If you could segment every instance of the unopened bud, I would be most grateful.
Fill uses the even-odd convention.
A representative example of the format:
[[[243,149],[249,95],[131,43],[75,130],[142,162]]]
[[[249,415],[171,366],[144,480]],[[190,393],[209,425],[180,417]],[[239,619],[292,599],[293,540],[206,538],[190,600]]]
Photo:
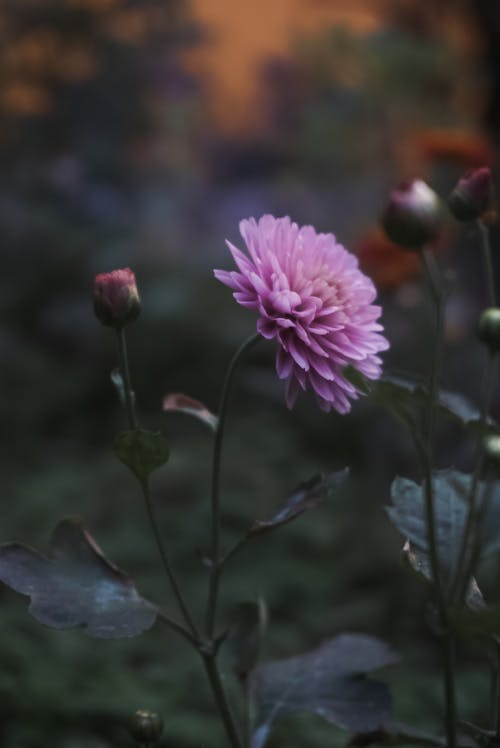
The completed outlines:
[[[465,222],[477,220],[487,211],[491,204],[493,191],[492,173],[489,167],[484,166],[470,170],[460,179],[448,198],[448,202],[451,213],[457,220]]]
[[[480,319],[477,332],[478,338],[489,348],[492,353],[497,353],[500,349],[500,308],[496,307],[490,307],[483,312]]]
[[[500,467],[500,434],[492,433],[486,435],[483,440],[483,446],[485,458],[490,465]]]
[[[440,200],[436,193],[423,181],[415,179],[401,183],[391,194],[388,204],[383,213],[381,220],[384,228],[390,240],[406,249],[419,250],[437,238],[442,224],[443,214]]]
[[[97,275],[94,282],[93,298],[94,302],[94,309],[96,316],[103,325],[120,329],[125,325],[138,317],[141,308],[139,295],[134,274],[129,268],[125,268]]]
[[[156,743],[159,739],[163,730],[163,721],[157,713],[147,710],[138,710],[130,717],[128,725],[130,733],[134,740],[141,745],[147,745]]]

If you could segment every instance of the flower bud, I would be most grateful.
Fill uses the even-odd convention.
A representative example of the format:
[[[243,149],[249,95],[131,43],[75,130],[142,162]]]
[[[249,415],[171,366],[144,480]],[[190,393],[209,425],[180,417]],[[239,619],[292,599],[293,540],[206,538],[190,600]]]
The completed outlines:
[[[159,740],[163,730],[163,721],[157,713],[147,710],[138,710],[130,717],[128,725],[130,734],[137,743],[147,745],[155,743]]]
[[[457,220],[465,222],[476,220],[480,218],[487,210],[491,203],[493,190],[493,185],[490,167],[484,166],[467,171],[465,175],[460,179],[448,198],[448,202],[451,213]]]
[[[414,179],[402,183],[392,192],[387,206],[382,215],[382,224],[390,240],[404,248],[412,250],[419,250],[437,238],[442,222],[443,215],[440,201],[437,195],[426,183],[421,180]]]
[[[500,349],[500,308],[496,307],[490,307],[483,312],[480,319],[477,332],[478,338],[490,349],[491,353],[497,353]]]
[[[490,433],[485,436],[483,440],[483,446],[485,458],[490,465],[493,466],[500,467],[500,435],[495,433]]]
[[[140,299],[136,284],[134,273],[129,268],[125,268],[97,275],[94,282],[93,298],[95,315],[103,325],[120,329],[128,323],[136,319],[140,312]]]

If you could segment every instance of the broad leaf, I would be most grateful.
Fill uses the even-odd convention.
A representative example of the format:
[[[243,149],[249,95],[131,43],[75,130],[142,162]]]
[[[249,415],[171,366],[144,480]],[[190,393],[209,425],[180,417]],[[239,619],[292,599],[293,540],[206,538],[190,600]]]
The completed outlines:
[[[275,721],[285,714],[308,711],[317,714],[336,726],[355,732],[367,732],[381,728],[390,720],[391,702],[389,692],[385,684],[366,678],[366,673],[397,662],[397,657],[387,644],[376,638],[359,634],[343,634],[325,643],[310,653],[261,665],[252,673],[250,681],[251,691],[256,703],[258,726],[253,737],[252,748],[262,748]]]
[[[29,612],[40,623],[55,629],[66,629],[82,627],[87,635],[97,638],[120,638],[137,636],[154,624],[157,612],[154,605],[139,595],[131,579],[105,557],[89,533],[76,520],[63,520],[56,527],[51,538],[49,558],[44,556],[28,546],[17,543],[11,543],[0,546],[0,580],[16,591],[31,598]]]
[[[288,499],[284,505],[270,518],[266,520],[256,520],[247,532],[247,538],[270,531],[290,522],[305,512],[318,506],[324,500],[332,495],[335,489],[345,481],[349,474],[349,468],[325,475],[318,475],[300,485]]]
[[[468,514],[468,500],[471,487],[471,476],[452,469],[433,473],[434,499],[434,511],[439,562],[445,576],[450,579],[456,572]],[[391,487],[392,506],[386,509],[391,521],[400,531],[418,550],[429,553],[424,487],[408,479],[397,477]],[[480,558],[484,558],[500,549],[500,483],[496,480],[482,527],[482,536],[480,540]],[[479,506],[485,491],[485,484],[479,480],[477,493]]]
[[[163,411],[168,412],[177,412],[186,414],[194,417],[200,420],[214,431],[217,429],[218,421],[217,416],[208,410],[204,404],[190,397],[180,393],[172,393],[165,396],[163,402]]]
[[[161,433],[137,428],[124,432],[118,436],[114,446],[116,455],[136,476],[141,481],[145,480],[149,474],[167,462],[169,455],[169,450],[167,441]]]
[[[264,601],[260,599],[256,602],[247,602],[239,604],[233,611],[231,617],[232,623],[226,641],[226,646],[232,658],[234,671],[240,682],[244,684],[250,671],[256,666],[260,658],[267,624],[267,609]]]

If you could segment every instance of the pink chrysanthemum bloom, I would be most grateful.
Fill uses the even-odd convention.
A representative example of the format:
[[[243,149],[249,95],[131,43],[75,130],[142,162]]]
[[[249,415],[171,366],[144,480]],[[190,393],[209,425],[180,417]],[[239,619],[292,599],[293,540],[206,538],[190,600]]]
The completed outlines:
[[[332,234],[317,234],[312,226],[300,227],[288,217],[278,218],[267,214],[257,221],[253,218],[241,221],[240,229],[249,257],[228,241],[226,242],[240,271],[214,270],[215,277],[234,290],[234,297],[238,303],[261,314],[256,329],[266,339],[276,338],[279,345],[276,360],[277,375],[286,381],[286,401],[289,408],[293,407],[300,389],[312,388],[322,409],[327,412],[332,409],[346,414],[351,408],[350,400],[357,398],[358,392],[342,373],[349,364],[369,379],[377,379],[381,373],[381,362],[378,353],[389,348],[388,340],[379,333],[384,329],[378,322],[382,308],[372,304],[376,296],[376,290],[371,280],[359,270],[357,258],[338,243]]]

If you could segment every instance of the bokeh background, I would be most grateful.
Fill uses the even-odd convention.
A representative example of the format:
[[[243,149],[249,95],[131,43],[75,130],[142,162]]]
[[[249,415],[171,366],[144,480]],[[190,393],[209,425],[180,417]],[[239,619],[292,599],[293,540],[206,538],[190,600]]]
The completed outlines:
[[[212,276],[212,268],[231,265],[223,239],[238,241],[238,220],[270,211],[333,233],[354,252],[378,285],[391,351],[386,355],[387,368],[425,373],[429,355],[430,326],[415,256],[396,250],[379,232],[376,221],[390,188],[404,177],[420,176],[445,195],[465,168],[496,163],[500,118],[500,7],[490,0],[290,0],[0,0],[0,214],[2,271],[0,277],[0,372],[2,489],[1,536],[45,549],[51,529],[64,516],[80,515],[110,557],[134,576],[142,592],[172,607],[136,486],[112,452],[113,438],[126,423],[108,375],[116,364],[115,340],[92,316],[91,291],[94,274],[129,265],[136,271],[144,309],[129,335],[132,371],[143,424],[164,429],[171,443],[172,459],[154,478],[153,489],[164,533],[194,608],[200,614],[205,578],[200,556],[206,548],[210,438],[201,425],[160,411],[163,394],[180,390],[216,409],[224,369],[236,346],[254,329],[255,321]],[[235,602],[265,597],[271,620],[265,656],[274,659],[307,650],[340,631],[365,631],[384,636],[403,653],[401,665],[383,675],[394,686],[396,717],[424,728],[440,722],[439,656],[425,622],[426,589],[401,566],[399,538],[382,511],[394,474],[416,475],[415,457],[403,429],[366,398],[346,417],[324,415],[305,397],[292,414],[285,409],[281,385],[274,375],[272,346],[265,344],[249,356],[236,388],[224,462],[224,513],[228,541],[254,518],[268,516],[297,483],[320,471],[351,465],[351,480],[328,505],[242,552],[226,575],[220,622],[228,624]],[[0,744],[5,748],[107,748],[132,745],[124,726],[128,714],[141,707],[158,709],[167,723],[162,746],[214,748],[224,741],[204,678],[192,653],[159,626],[140,639],[113,642],[91,641],[77,631],[59,633],[41,628],[26,613],[26,600],[3,588],[0,592]],[[481,389],[482,351],[474,339],[475,320],[484,298],[476,235],[449,221],[438,248],[439,260],[456,274],[446,320],[447,350],[443,382],[477,400]],[[486,652],[478,645],[461,649],[460,693],[465,718],[486,720],[489,687]],[[346,735],[311,717],[298,717],[281,725],[269,746],[316,748],[345,744]],[[443,426],[439,435],[439,464],[469,468],[473,445],[462,432]],[[483,582],[494,597],[498,574],[490,567]]]

